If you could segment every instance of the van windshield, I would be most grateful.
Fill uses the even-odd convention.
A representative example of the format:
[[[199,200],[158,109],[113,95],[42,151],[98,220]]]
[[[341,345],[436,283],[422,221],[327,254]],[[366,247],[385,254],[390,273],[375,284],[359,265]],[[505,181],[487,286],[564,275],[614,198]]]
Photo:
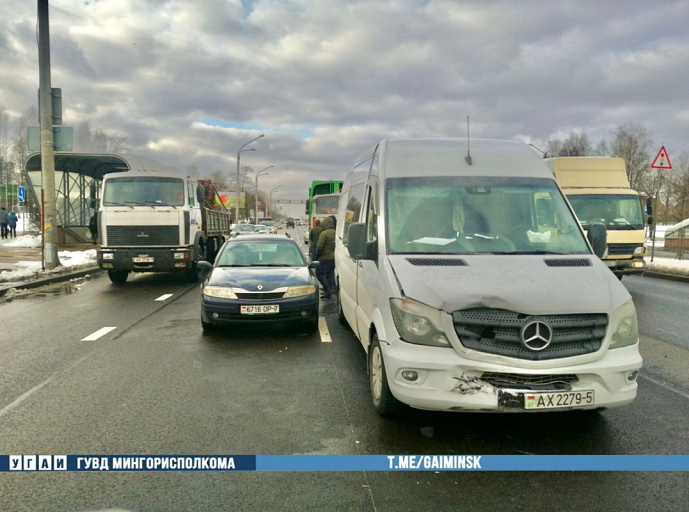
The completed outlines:
[[[588,245],[554,180],[534,178],[423,177],[419,178],[391,178],[386,181],[386,205],[388,252],[392,254],[478,254],[590,254]]]

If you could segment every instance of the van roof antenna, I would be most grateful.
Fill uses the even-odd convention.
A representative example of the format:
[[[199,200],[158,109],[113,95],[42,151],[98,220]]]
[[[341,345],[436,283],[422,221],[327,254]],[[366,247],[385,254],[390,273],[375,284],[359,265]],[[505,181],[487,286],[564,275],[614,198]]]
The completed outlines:
[[[469,117],[467,114],[467,156],[465,157],[465,161],[469,164],[467,165],[472,165],[472,158],[470,154],[470,142],[469,121]]]

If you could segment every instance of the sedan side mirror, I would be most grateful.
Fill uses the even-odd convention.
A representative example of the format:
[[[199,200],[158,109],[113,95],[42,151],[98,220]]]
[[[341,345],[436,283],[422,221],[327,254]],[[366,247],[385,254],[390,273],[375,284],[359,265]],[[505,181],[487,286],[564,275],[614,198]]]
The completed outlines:
[[[213,265],[207,261],[202,260],[197,263],[197,269],[204,275],[213,270]]]

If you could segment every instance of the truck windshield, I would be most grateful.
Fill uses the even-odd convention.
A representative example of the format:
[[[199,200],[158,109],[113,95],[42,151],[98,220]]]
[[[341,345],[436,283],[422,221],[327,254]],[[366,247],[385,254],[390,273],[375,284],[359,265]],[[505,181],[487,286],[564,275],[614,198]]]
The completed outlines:
[[[106,180],[103,195],[103,205],[127,204],[125,205],[184,206],[184,184],[183,179],[158,177],[124,177]]]
[[[529,178],[425,177],[388,179],[386,183],[386,207],[388,251],[392,254],[433,254],[437,253],[470,254],[484,253],[495,254],[589,254],[590,250],[574,218],[554,180]]]
[[[337,196],[319,197],[314,200],[315,206],[314,214],[337,214],[338,207],[339,201],[339,195]]]
[[[600,222],[605,224],[608,230],[643,230],[644,226],[640,200],[637,195],[614,195],[568,195],[569,200],[581,224],[585,228],[592,222]]]

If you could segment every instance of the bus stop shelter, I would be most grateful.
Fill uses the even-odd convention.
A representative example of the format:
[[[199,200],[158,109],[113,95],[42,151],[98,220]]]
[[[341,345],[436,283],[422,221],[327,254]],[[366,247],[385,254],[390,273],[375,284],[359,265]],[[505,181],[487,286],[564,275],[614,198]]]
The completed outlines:
[[[179,172],[174,168],[144,157],[126,154],[98,154],[63,152],[55,152],[55,168],[56,202],[58,225],[58,243],[64,245],[91,243],[88,227],[90,218],[96,212],[88,206],[91,195],[91,187],[95,188],[97,197],[100,190],[100,182],[105,174],[116,172],[124,172],[132,170],[154,170]],[[24,173],[27,184],[27,194],[34,205],[41,205],[42,172],[41,155],[38,151],[28,157],[24,166]]]

